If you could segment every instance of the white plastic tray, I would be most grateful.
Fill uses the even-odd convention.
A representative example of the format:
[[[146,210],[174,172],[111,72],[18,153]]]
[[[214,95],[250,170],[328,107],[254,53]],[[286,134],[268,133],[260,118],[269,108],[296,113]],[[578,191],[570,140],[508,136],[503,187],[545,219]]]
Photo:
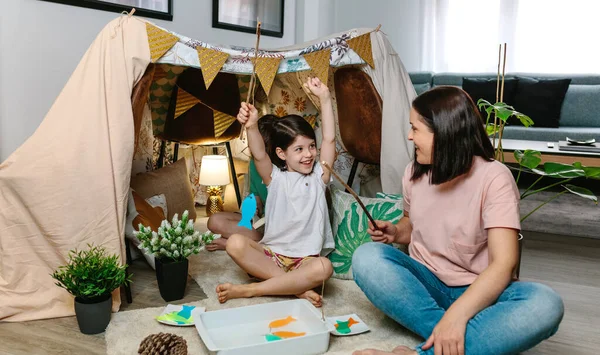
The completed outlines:
[[[197,331],[209,351],[221,355],[254,355],[277,354],[296,355],[321,354],[327,351],[329,344],[330,333],[335,328],[328,322],[321,321],[321,312],[304,299],[299,299],[207,312],[193,313]],[[307,332],[304,336],[268,342],[265,337],[271,331]],[[268,324],[275,320],[286,318],[290,315],[297,320],[283,327],[270,330]]]

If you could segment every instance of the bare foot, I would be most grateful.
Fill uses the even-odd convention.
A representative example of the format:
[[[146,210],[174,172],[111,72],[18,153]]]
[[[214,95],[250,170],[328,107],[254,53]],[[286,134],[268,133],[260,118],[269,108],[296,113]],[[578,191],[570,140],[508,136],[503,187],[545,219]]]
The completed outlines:
[[[220,303],[225,303],[227,300],[239,298],[248,298],[253,297],[252,288],[251,290],[251,285],[236,285],[229,283],[225,283],[217,286],[216,290],[218,297]]]
[[[416,350],[408,348],[409,347],[403,346],[397,346],[392,352],[388,352],[374,349],[366,349],[353,352],[353,355],[412,355],[417,354]]]
[[[206,250],[208,251],[225,250],[227,240],[228,239],[220,237],[222,238],[217,238],[213,240],[210,244],[206,245]]]
[[[297,295],[298,298],[306,299],[312,303],[315,307],[321,307],[322,303],[321,296],[313,290],[309,290]]]

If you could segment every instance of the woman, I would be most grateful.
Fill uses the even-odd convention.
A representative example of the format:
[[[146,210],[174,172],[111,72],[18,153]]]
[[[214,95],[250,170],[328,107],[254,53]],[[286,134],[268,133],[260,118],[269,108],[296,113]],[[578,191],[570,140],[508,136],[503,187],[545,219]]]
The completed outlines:
[[[410,117],[411,130],[408,137],[415,144],[415,160],[406,169],[403,179],[404,217],[395,225],[388,222],[376,221],[379,230],[369,229],[373,240],[380,243],[368,243],[358,248],[353,257],[353,273],[356,282],[373,304],[399,323],[426,339],[415,350],[401,345],[393,350],[393,354],[511,354],[527,350],[556,333],[565,308],[559,295],[547,286],[529,282],[514,282],[513,277],[518,258],[518,233],[520,229],[518,189],[508,168],[493,159],[494,151],[473,101],[463,90],[455,87],[437,87],[419,96],[413,101]],[[409,244],[410,257],[387,243]],[[367,349],[354,354],[391,354],[380,350]]]

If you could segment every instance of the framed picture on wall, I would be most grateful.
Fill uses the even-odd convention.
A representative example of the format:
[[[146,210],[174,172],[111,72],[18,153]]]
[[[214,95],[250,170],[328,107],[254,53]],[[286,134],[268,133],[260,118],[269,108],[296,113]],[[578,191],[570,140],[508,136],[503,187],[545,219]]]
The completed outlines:
[[[173,21],[172,2],[174,0],[40,0],[51,2],[108,11],[119,13],[125,11],[129,12],[132,8],[136,9],[135,15],[146,17]]]
[[[261,35],[283,38],[284,20],[284,0],[213,0],[213,16],[212,27],[251,33],[256,33],[257,17],[261,24]]]

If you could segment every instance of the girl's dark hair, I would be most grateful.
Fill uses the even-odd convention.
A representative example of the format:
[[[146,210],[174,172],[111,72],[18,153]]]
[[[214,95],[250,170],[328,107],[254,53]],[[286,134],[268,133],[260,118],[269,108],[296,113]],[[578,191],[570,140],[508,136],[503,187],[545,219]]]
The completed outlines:
[[[431,171],[430,183],[437,185],[444,183],[468,172],[471,168],[474,156],[479,156],[490,162],[494,159],[494,149],[484,127],[484,123],[475,104],[467,93],[458,87],[448,86],[439,86],[420,95],[413,100],[412,107],[420,115],[422,120],[433,133],[432,165],[420,165],[415,158],[411,180],[415,180]]]
[[[258,122],[258,127],[265,143],[265,149],[274,164],[281,169],[285,169],[286,165],[285,161],[279,158],[276,153],[276,148],[278,147],[285,151],[291,145],[298,136],[304,136],[316,141],[316,136],[312,127],[305,119],[298,115],[288,115],[280,118],[274,115],[269,114],[260,118]]]

